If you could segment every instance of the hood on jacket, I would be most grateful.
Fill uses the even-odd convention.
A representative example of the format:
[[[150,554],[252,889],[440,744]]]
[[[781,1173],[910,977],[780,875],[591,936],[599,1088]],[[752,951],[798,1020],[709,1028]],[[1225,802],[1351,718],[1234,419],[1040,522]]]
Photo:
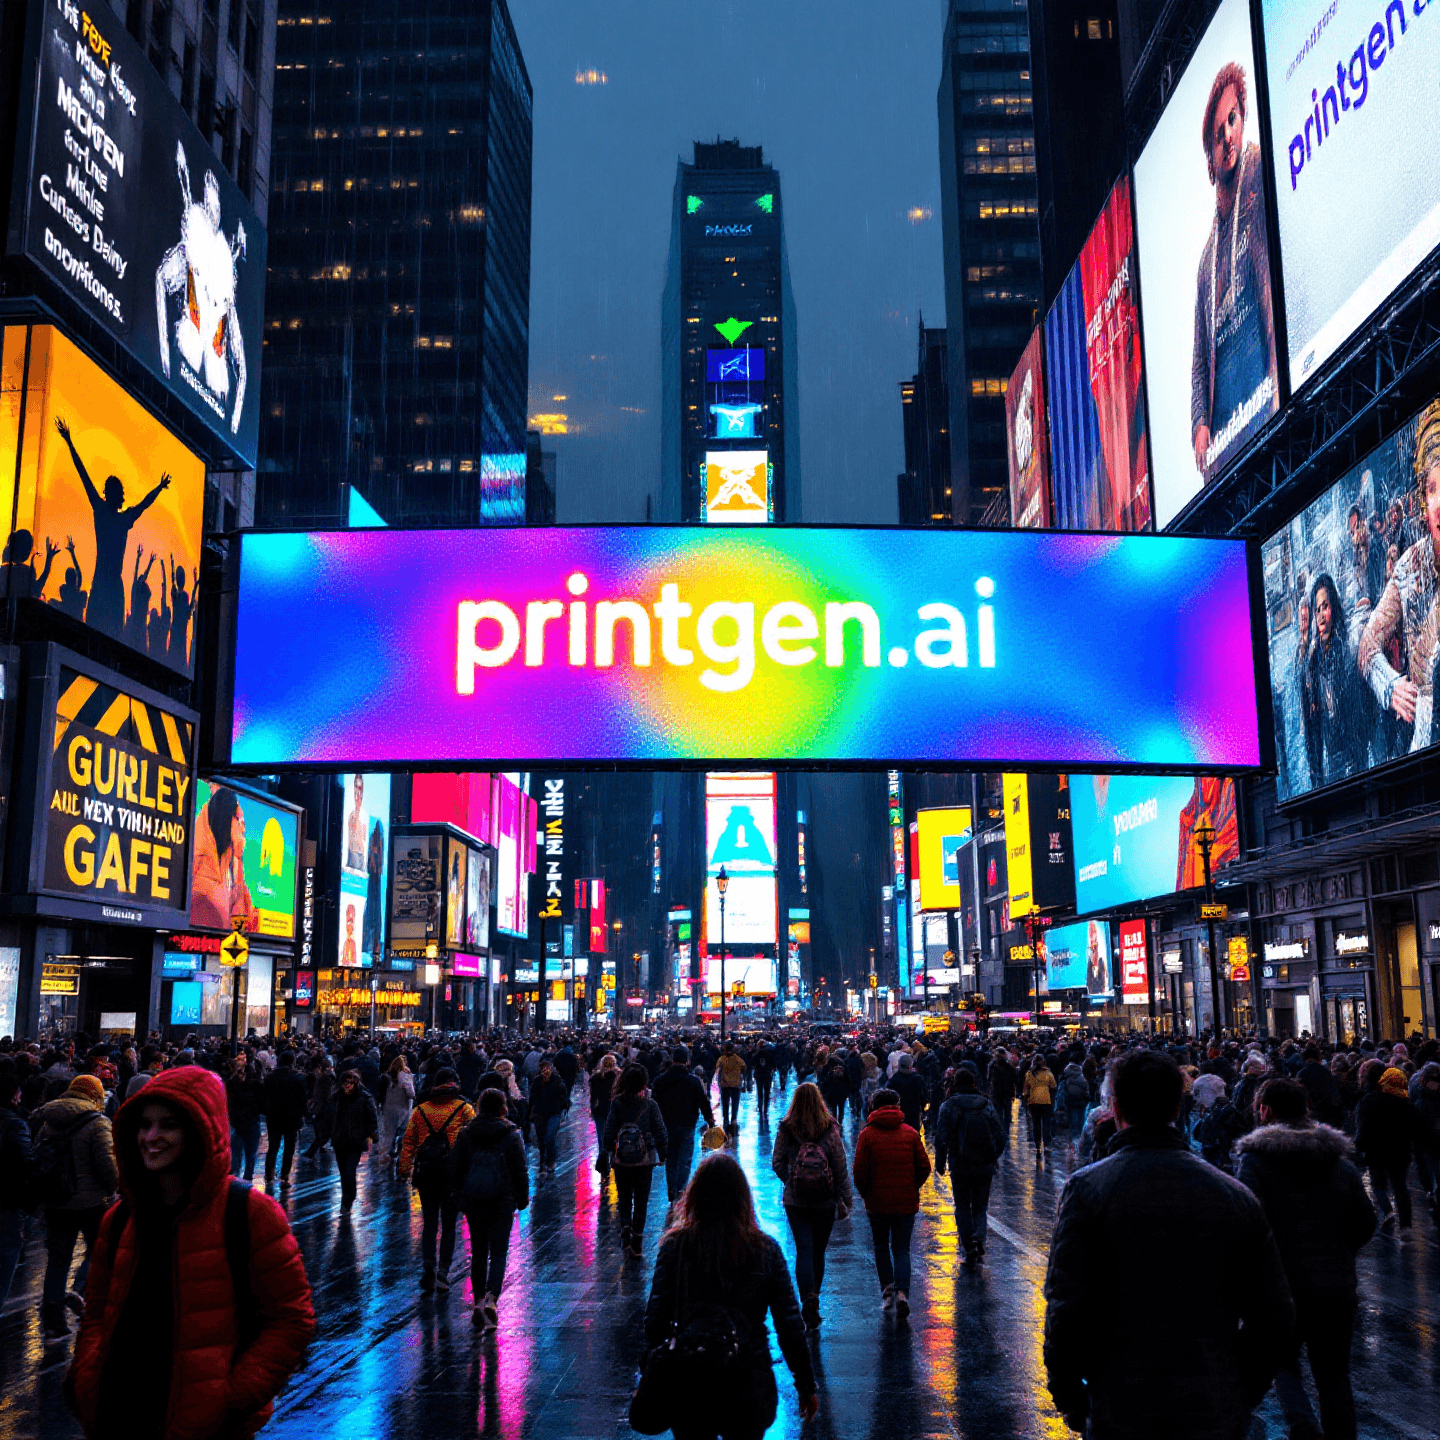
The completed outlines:
[[[502,1140],[512,1132],[518,1133],[518,1127],[505,1117],[479,1116],[468,1125],[467,1129],[476,1139],[487,1143],[497,1140]]]
[[[894,1129],[905,1123],[902,1109],[898,1106],[891,1107],[887,1106],[871,1111],[866,1123],[884,1129]]]
[[[185,1118],[198,1140],[202,1156],[197,1177],[190,1188],[189,1205],[202,1206],[210,1202],[219,1190],[228,1185],[231,1160],[229,1112],[224,1085],[214,1073],[192,1065],[160,1072],[120,1107],[115,1119],[115,1149],[121,1193],[133,1204],[135,1200],[137,1183],[146,1173],[137,1146],[142,1108],[161,1100],[171,1105]]]
[[[42,1124],[48,1123],[60,1128],[67,1128],[82,1116],[101,1112],[104,1105],[95,1105],[86,1096],[67,1092],[39,1107],[35,1114],[35,1119]]]
[[[989,1103],[986,1097],[977,1093],[956,1093],[949,1097],[945,1104],[955,1104],[957,1108],[964,1110],[983,1110]]]
[[[1273,1123],[1259,1127],[1240,1138],[1233,1147],[1237,1153],[1252,1153],[1297,1169],[1317,1170],[1327,1169],[1338,1161],[1353,1158],[1353,1144],[1350,1138],[1339,1130],[1327,1125],[1308,1121],[1299,1125]]]
[[[447,1082],[439,1085],[433,1085],[424,1093],[424,1103],[442,1104],[448,1101],[452,1103],[458,1102],[462,1098],[458,1083],[454,1082]]]

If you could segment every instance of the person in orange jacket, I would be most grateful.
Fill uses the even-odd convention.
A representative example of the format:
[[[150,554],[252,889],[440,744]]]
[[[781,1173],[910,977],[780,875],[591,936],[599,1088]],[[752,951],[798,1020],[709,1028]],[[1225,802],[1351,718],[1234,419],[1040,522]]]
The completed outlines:
[[[894,1090],[880,1089],[872,1097],[870,1114],[858,1137],[853,1162],[854,1187],[864,1199],[871,1230],[878,1276],[882,1291],[882,1309],[904,1319],[909,1313],[908,1291],[911,1277],[910,1245],[919,1204],[920,1188],[931,1174],[932,1166],[921,1135],[904,1121],[899,1095]]]
[[[315,1327],[311,1293],[296,1241],[281,1206],[259,1190],[230,1181],[230,1129],[224,1087],[212,1072],[191,1066],[159,1073],[117,1112],[114,1129],[121,1199],[103,1218],[88,1282],[86,1301],[66,1387],[89,1440],[188,1440],[192,1437],[252,1437],[270,1418],[273,1400],[300,1362]],[[244,1281],[236,1282],[231,1215],[239,1219],[246,1258]]]
[[[425,1096],[411,1113],[403,1138],[398,1173],[401,1179],[411,1179],[420,1197],[422,1210],[422,1291],[449,1290],[449,1276],[455,1245],[459,1206],[453,1191],[451,1171],[452,1152],[460,1132],[475,1118],[475,1111],[460,1092],[457,1072],[445,1067],[437,1071]],[[439,1246],[438,1269],[436,1255],[437,1233]]]

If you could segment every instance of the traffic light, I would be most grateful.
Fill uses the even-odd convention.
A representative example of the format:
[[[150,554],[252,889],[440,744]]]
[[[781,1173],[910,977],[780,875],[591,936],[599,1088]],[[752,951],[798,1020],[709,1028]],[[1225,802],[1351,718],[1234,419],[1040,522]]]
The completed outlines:
[[[877,974],[871,973],[868,978],[868,985],[871,990],[877,990],[879,987],[879,978]]]

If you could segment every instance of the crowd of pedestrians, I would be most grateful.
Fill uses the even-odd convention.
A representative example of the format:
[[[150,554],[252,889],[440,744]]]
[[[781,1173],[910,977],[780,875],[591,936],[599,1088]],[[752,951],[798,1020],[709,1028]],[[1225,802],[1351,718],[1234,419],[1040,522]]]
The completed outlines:
[[[947,1176],[963,1266],[985,1265],[991,1185],[1004,1155],[1028,1142],[1038,1168],[1060,1161],[1065,1174],[1045,1280],[1044,1360],[1055,1405],[1071,1427],[1093,1436],[1239,1436],[1272,1384],[1293,1436],[1345,1440],[1357,1433],[1348,1369],[1357,1310],[1356,1254],[1383,1225],[1403,1244],[1416,1226],[1412,1178],[1433,1224],[1440,1186],[1440,1048],[1435,1041],[1351,1048],[1234,1038],[1212,1044],[1098,1035],[921,1036],[889,1029],[786,1028],[718,1041],[706,1030],[402,1038],[250,1037],[242,1044],[0,1046],[0,1301],[8,1293],[29,1224],[42,1224],[47,1256],[39,1319],[48,1341],[64,1340],[78,1317],[68,1393],[90,1436],[117,1433],[114,1403],[139,1421],[124,1434],[163,1435],[172,1391],[202,1434],[217,1403],[259,1420],[301,1358],[314,1323],[304,1271],[283,1207],[304,1133],[310,1156],[334,1151],[343,1225],[364,1185],[412,1185],[422,1216],[417,1273],[422,1292],[449,1293],[462,1216],[469,1245],[474,1325],[495,1332],[515,1218],[556,1175],[563,1118],[578,1103],[589,1110],[600,1187],[613,1189],[626,1262],[643,1259],[655,1171],[665,1167],[665,1209],[644,1328],[649,1357],[631,1421],[673,1429],[680,1440],[763,1435],[779,1404],[764,1337],[770,1316],[803,1414],[814,1413],[817,1379],[805,1338],[820,1331],[827,1252],[835,1226],[864,1204],[882,1317],[903,1327],[912,1308],[912,1254],[924,1188]],[[1190,1296],[1185,1347],[1134,1302],[1158,1253]],[[735,1381],[717,1415],[675,1412],[687,1370],[722,1355]],[[734,1147],[744,1093],[753,1093],[774,1176],[746,1178]],[[774,1182],[794,1245],[794,1273],[756,1221],[751,1184]],[[222,1328],[189,1322],[211,1293],[228,1295]],[[230,1274],[245,1251],[264,1258],[239,1285]],[[1309,1363],[1320,1411],[1314,1415],[1299,1366]]]

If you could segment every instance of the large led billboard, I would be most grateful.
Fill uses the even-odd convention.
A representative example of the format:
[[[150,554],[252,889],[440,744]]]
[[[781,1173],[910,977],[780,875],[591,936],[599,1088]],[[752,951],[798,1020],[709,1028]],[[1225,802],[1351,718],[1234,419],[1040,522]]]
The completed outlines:
[[[194,669],[196,595],[205,493],[205,465],[53,326],[6,326],[0,341],[0,525],[7,537],[0,574],[8,598],[36,599],[188,677]]]
[[[112,8],[30,0],[28,43],[31,62],[18,70],[28,81],[21,99],[16,189],[19,199],[9,246],[39,268],[58,291],[142,363],[249,468],[256,462],[267,234],[231,177]]]
[[[768,450],[741,450],[708,451],[705,457],[705,521],[712,524],[765,524],[772,519],[771,473]]]
[[[299,827],[299,810],[260,797],[227,781],[197,779],[195,787],[195,835],[190,900],[190,919],[192,927],[229,932],[239,920],[248,934],[285,939],[294,938]]]
[[[743,984],[743,997],[774,997],[777,993],[777,963],[774,958],[757,955],[735,956],[727,953],[724,969],[723,992],[731,1002],[735,999],[735,985]],[[717,995],[722,993],[721,966],[717,946],[706,963],[706,986],[708,994]]]
[[[1423,0],[1392,0],[1349,12],[1323,0],[1263,0],[1262,6],[1291,384],[1297,388],[1316,372],[1440,242],[1440,176],[1433,161],[1440,141],[1440,32]]]
[[[1078,530],[1141,531],[1151,527],[1149,450],[1142,390],[1141,338],[1136,293],[1131,188],[1128,173],[1115,186],[1045,321],[1045,363],[1048,392],[1051,483],[1057,528]]]
[[[961,850],[972,835],[973,824],[971,807],[928,808],[917,812],[920,901],[920,910],[953,910],[961,905]]]
[[[1005,399],[1007,447],[1012,525],[1016,528],[1048,528],[1051,523],[1051,502],[1042,328],[1036,327],[1009,380]]]
[[[1112,972],[1109,923],[1101,920],[1090,920],[1065,926],[1052,927],[1044,932],[1045,982],[1050,992],[1083,988],[1090,997],[1112,996],[1114,990]]]
[[[1431,747],[1440,739],[1435,710],[1436,617],[1436,547],[1440,542],[1440,401],[1434,401],[1266,541],[1262,549],[1278,767],[1277,790],[1282,802]]]
[[[707,349],[707,383],[723,385],[745,385],[753,381],[763,381],[765,377],[765,349],[758,347],[748,347],[736,349]]]
[[[706,775],[706,852],[707,872],[706,933],[709,949],[718,950],[722,930],[718,873],[724,867],[728,880],[724,910],[726,943],[774,945],[777,939],[776,832],[776,784],[773,772],[717,772]]]
[[[1073,909],[1075,894],[1072,860],[1069,785],[1067,775],[1033,775],[1006,773],[1002,780],[1010,917],[1016,922],[1034,910],[1046,914]]]
[[[339,948],[336,963],[345,967],[374,967],[383,963],[387,893],[391,787],[389,774],[350,773],[339,776],[343,819],[339,895]]]
[[[1250,16],[1247,0],[1222,0],[1135,167],[1135,198],[1143,305],[1141,309],[1157,527],[1167,525],[1206,483],[1213,481],[1279,407],[1268,229]]]
[[[399,770],[418,763],[631,761],[964,762],[976,768],[1238,770],[1262,763],[1246,543],[1189,537],[1067,535],[1032,531],[655,527],[245,533],[237,609],[232,762],[263,771],[285,766]]]
[[[1076,909],[1082,913],[1107,909],[1195,888],[1204,884],[1203,855],[1195,835],[1206,823],[1217,832],[1211,855],[1212,874],[1239,857],[1236,794],[1233,780],[1219,777],[1161,777],[1092,775],[1072,777],[1071,814],[1076,880]]]

